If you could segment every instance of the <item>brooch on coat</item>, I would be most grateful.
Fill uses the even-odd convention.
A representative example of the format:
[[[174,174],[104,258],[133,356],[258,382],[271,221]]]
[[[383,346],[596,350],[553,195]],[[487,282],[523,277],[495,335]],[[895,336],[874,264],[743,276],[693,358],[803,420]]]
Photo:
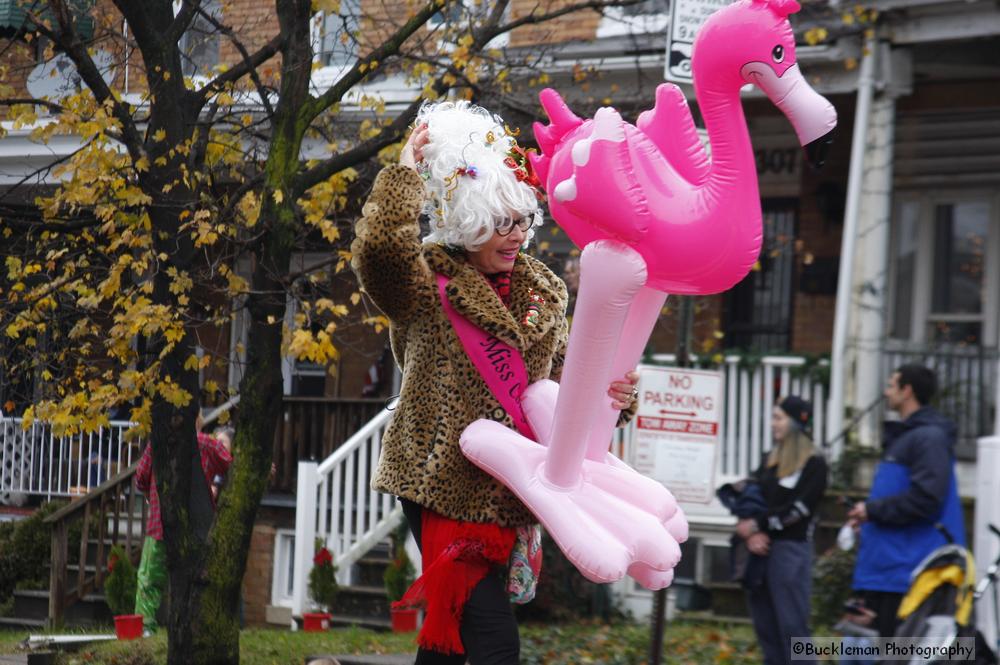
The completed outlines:
[[[522,322],[524,326],[533,327],[536,325],[541,313],[541,307],[545,301],[539,294],[532,289],[529,289],[529,303],[527,307],[527,311]]]

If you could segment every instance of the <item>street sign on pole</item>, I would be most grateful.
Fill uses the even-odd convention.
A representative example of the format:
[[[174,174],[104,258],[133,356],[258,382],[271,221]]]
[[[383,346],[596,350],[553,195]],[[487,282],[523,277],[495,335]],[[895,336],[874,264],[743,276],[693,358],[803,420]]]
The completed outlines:
[[[681,83],[692,83],[691,57],[693,44],[698,30],[711,14],[730,3],[730,0],[674,0],[671,4],[671,14],[669,28],[667,33],[665,75],[666,80]]]
[[[666,367],[641,366],[640,370],[639,399],[636,421],[633,467],[638,471],[659,481],[673,493],[679,502],[710,503],[715,493],[715,471],[722,413],[722,377],[720,372]]]

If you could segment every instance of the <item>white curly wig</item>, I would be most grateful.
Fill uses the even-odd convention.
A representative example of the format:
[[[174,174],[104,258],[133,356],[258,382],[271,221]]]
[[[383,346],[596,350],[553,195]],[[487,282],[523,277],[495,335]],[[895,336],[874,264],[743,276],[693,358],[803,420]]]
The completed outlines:
[[[526,246],[534,234],[534,228],[542,223],[542,213],[536,191],[527,183],[519,181],[514,170],[504,162],[516,144],[515,138],[509,135],[501,118],[480,107],[465,101],[424,104],[418,115],[415,124],[427,124],[429,140],[423,151],[423,160],[417,167],[424,178],[428,196],[424,211],[430,218],[430,231],[423,241],[447,244],[475,251],[491,238],[496,228],[496,220],[520,216],[533,222],[525,241]]]

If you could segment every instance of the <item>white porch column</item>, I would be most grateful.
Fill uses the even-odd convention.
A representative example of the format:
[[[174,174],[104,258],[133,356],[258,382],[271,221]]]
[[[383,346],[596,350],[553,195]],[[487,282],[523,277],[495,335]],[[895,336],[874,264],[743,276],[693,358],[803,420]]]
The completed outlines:
[[[294,544],[292,628],[296,629],[295,616],[301,616],[306,607],[308,600],[307,578],[312,568],[312,563],[316,533],[316,522],[317,508],[316,501],[318,478],[318,463],[310,462],[298,462],[298,473],[296,499],[295,540]]]
[[[988,529],[987,524],[993,524],[1000,527],[1000,474],[996,473],[1000,466],[1000,431],[996,436],[979,438],[977,449],[977,469],[974,549],[977,577],[977,581],[981,580],[988,567],[997,557],[1000,552],[1000,539]],[[975,609],[977,626],[982,632],[988,644],[992,647],[996,647],[998,637],[991,589],[977,604]]]
[[[848,181],[837,288],[831,358],[831,382],[828,418],[830,437],[838,437],[843,427],[849,359],[847,354],[851,302],[854,296],[853,283],[855,256],[869,121],[875,84],[875,62],[878,52],[877,43],[874,36],[865,41],[865,52],[860,66]],[[843,450],[844,438],[838,438],[830,452],[833,459],[837,459]]]
[[[854,349],[854,379],[846,387],[849,402],[857,412],[867,408],[881,396],[884,379],[881,358],[882,344],[886,331],[886,323],[890,225],[892,213],[893,154],[895,123],[895,99],[891,94],[883,93],[874,100],[871,110],[863,168],[864,173],[858,222],[857,255],[859,260],[855,262],[852,309],[856,311],[852,337],[847,344]],[[859,438],[863,445],[874,445],[878,438],[878,409],[867,415],[859,424]]]

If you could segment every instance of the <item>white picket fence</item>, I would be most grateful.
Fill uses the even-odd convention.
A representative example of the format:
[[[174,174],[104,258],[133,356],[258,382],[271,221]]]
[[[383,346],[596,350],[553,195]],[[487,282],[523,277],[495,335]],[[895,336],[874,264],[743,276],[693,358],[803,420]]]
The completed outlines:
[[[129,422],[114,421],[92,433],[56,437],[47,423],[35,422],[25,430],[22,418],[4,417],[0,419],[0,504],[20,505],[31,495],[43,496],[47,499],[83,494],[131,465],[136,448],[124,440],[124,433],[130,426]]]

